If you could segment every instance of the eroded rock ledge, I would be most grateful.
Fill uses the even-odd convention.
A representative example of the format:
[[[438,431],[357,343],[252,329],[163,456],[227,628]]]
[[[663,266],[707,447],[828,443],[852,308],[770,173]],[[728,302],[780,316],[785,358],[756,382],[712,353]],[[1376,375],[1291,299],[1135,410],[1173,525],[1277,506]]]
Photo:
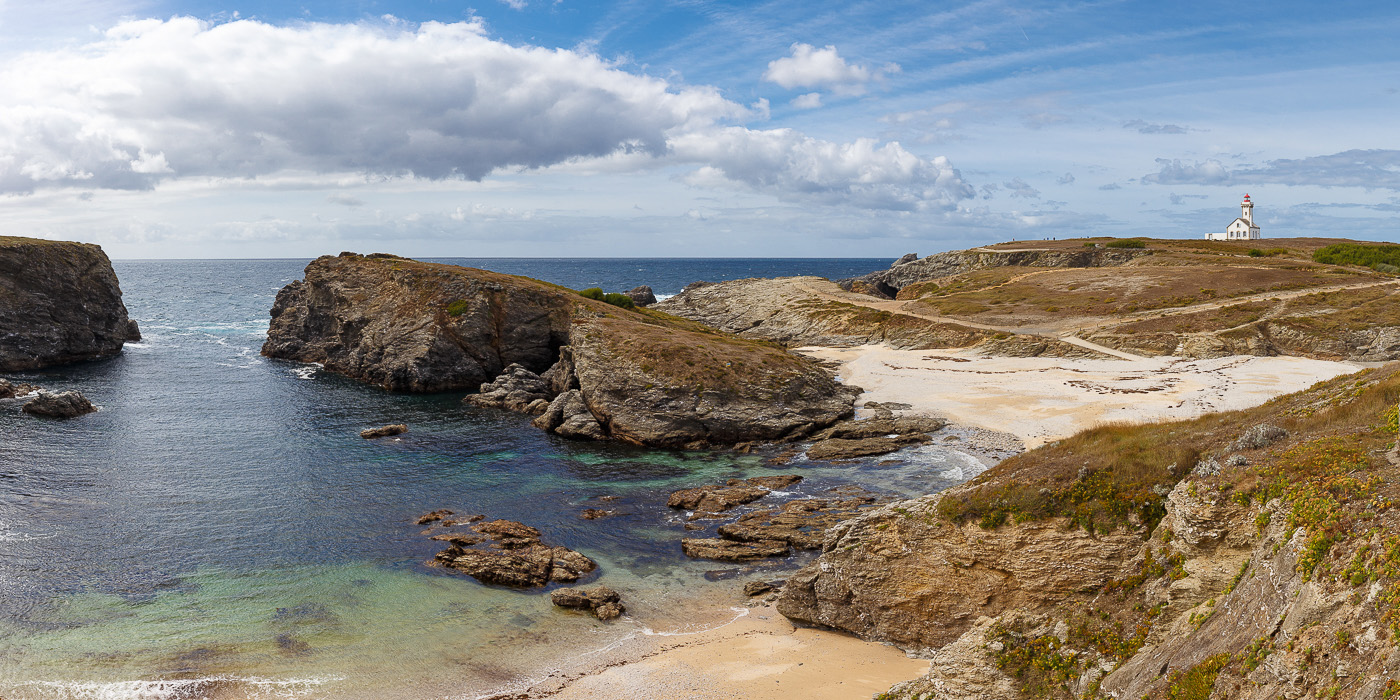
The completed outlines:
[[[767,343],[743,339],[649,309],[624,310],[544,282],[463,267],[420,262],[383,254],[366,256],[346,253],[318,258],[306,267],[305,279],[287,285],[276,297],[264,356],[319,363],[329,370],[397,391],[483,390],[472,402],[540,415],[535,425],[567,437],[618,440],[644,445],[690,447],[804,437],[851,414],[856,389],[844,387],[814,362]]]
[[[0,372],[20,371],[117,355],[125,342],[141,339],[135,322],[128,318],[118,281],[108,258],[98,245],[0,236]]]

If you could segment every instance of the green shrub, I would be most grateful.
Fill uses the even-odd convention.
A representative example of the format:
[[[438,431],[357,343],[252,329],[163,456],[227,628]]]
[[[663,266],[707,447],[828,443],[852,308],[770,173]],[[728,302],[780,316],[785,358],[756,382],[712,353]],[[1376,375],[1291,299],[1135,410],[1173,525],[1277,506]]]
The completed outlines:
[[[1328,246],[1318,250],[1313,255],[1313,261],[1326,264],[1365,266],[1387,274],[1395,274],[1400,271],[1400,245],[1387,244],[1367,245],[1347,243]]]
[[[635,303],[631,298],[624,294],[616,293],[606,293],[602,300],[611,305],[630,310],[635,308]]]
[[[1247,254],[1251,257],[1266,257],[1266,254],[1263,250],[1257,249],[1250,249]]]
[[[582,290],[578,292],[581,296],[596,300],[603,301],[605,297],[604,291],[600,288],[595,287]]]
[[[447,305],[446,310],[447,314],[453,317],[459,317],[468,310],[469,306],[468,301],[459,299],[451,302]]]
[[[1130,249],[1142,249],[1146,247],[1143,241],[1135,239],[1120,239],[1107,242],[1104,245],[1109,248]]]

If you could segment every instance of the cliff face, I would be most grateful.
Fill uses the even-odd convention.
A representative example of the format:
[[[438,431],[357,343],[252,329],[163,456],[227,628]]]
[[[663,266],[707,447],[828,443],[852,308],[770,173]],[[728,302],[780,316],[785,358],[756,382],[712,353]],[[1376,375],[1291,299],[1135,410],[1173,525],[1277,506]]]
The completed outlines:
[[[454,266],[430,264],[395,257],[344,255],[313,260],[302,279],[279,292],[263,355],[323,364],[327,369],[398,391],[475,390],[516,364],[498,389],[500,404],[528,412],[543,411],[535,425],[569,437],[608,439],[658,446],[695,446],[800,437],[850,415],[856,390],[843,387],[813,362],[765,343],[742,339],[651,310],[624,310],[544,282]],[[521,401],[508,400],[516,383],[522,388]]]
[[[1332,381],[1254,409],[1168,425],[1103,429],[1025,454],[950,492],[884,507],[829,530],[819,559],[789,580],[778,609],[793,618],[850,631],[927,655],[933,660],[928,676],[892,688],[883,698],[1238,698],[1389,698],[1400,692],[1400,528],[1400,458],[1395,449],[1395,403],[1400,397],[1400,367],[1394,366]],[[1156,464],[1145,448],[1134,465],[1135,446],[1152,447],[1150,436],[1192,445]]]
[[[21,371],[119,354],[124,342],[141,338],[135,322],[128,319],[118,280],[105,253],[97,245],[0,236],[0,371]]]
[[[539,373],[554,363],[559,347],[568,343],[569,319],[567,291],[541,284],[525,284],[510,276],[386,257],[367,257],[344,254],[319,258],[307,266],[304,279],[285,286],[275,300],[264,356],[320,363],[328,370],[396,391],[425,392],[471,389],[497,376],[508,364],[517,363]]]

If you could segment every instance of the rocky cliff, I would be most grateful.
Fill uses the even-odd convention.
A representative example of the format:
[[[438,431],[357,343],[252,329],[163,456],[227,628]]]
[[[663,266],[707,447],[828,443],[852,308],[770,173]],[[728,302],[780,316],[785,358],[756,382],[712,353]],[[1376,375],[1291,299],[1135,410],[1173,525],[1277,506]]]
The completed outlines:
[[[874,272],[860,277],[837,281],[843,289],[892,299],[905,287],[976,270],[1005,267],[1079,268],[1120,266],[1153,252],[1149,250],[1133,249],[1084,249],[1080,250],[952,251],[912,260],[903,258],[887,269]]]
[[[0,371],[20,371],[114,355],[120,352],[124,342],[141,338],[135,322],[128,319],[118,280],[105,253],[98,245],[0,236]]]
[[[699,283],[689,286],[680,294],[661,302],[654,308],[748,338],[767,340],[791,346],[819,345],[840,347],[882,342],[901,349],[918,349],[964,347],[979,343],[992,334],[964,326],[940,323],[908,315],[871,309],[820,297],[808,288],[809,284],[826,281],[815,276],[771,279],[746,279],[713,284]]]
[[[1394,366],[1338,379],[1251,410],[1156,426],[1107,426],[1022,455],[945,494],[892,504],[829,530],[819,559],[792,578],[781,596],[778,610],[791,617],[894,643],[933,659],[929,676],[894,687],[881,698],[1358,698],[1381,700],[1400,692],[1400,511],[1400,457],[1394,451],[1400,367]]]
[[[419,262],[387,255],[361,256],[347,253],[319,258],[307,267],[304,280],[290,284],[277,295],[264,355],[321,364],[327,369],[398,391],[487,390],[476,403],[541,414],[535,425],[569,437],[619,440],[646,445],[694,446],[801,437],[851,414],[855,390],[843,387],[813,362],[766,343],[739,338],[648,309],[622,309],[543,282],[467,268]]]

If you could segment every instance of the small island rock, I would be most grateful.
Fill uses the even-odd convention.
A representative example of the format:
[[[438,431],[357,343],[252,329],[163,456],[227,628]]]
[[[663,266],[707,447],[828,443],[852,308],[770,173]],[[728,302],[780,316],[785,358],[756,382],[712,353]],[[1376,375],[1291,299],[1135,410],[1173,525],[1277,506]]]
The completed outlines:
[[[77,391],[66,391],[56,393],[40,390],[37,396],[26,403],[22,408],[24,412],[36,415],[59,418],[70,418],[96,411],[96,407],[85,397]]]
[[[391,424],[376,428],[366,429],[360,432],[361,437],[367,439],[372,439],[389,436],[399,435],[407,432],[408,428],[406,424]]]

